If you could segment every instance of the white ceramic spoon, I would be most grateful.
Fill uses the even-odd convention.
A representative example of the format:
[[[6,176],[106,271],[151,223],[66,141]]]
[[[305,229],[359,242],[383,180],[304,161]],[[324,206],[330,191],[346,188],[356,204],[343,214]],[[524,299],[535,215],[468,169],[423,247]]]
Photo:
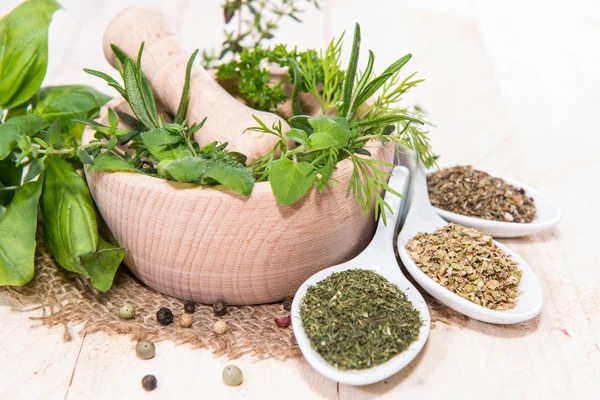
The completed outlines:
[[[387,214],[387,226],[383,225],[381,217],[375,235],[368,247],[354,259],[345,263],[325,269],[311,276],[298,290],[294,298],[291,313],[293,330],[300,349],[310,365],[323,375],[335,381],[350,385],[366,385],[380,381],[398,372],[417,356],[427,340],[430,328],[430,316],[428,308],[422,296],[416,289],[402,274],[394,254],[394,242],[393,238],[403,200],[390,193],[385,193],[385,200],[394,211],[394,215]],[[368,369],[358,370],[340,370],[329,364],[313,349],[303,328],[299,312],[300,304],[309,287],[324,279],[334,272],[344,271],[350,269],[367,269],[375,271],[383,276],[401,289],[419,312],[423,321],[418,340],[406,350],[385,363]],[[404,167],[395,167],[389,181],[389,186],[401,194],[406,193],[409,177],[408,170]]]
[[[403,227],[398,237],[398,251],[402,261],[407,270],[420,286],[435,298],[449,307],[469,317],[486,322],[498,324],[510,324],[525,321],[533,318],[539,314],[543,305],[543,293],[537,277],[524,260],[511,250],[496,241],[493,242],[514,260],[519,263],[519,267],[523,272],[519,288],[521,292],[516,308],[503,311],[495,311],[476,304],[453,293],[428,277],[414,262],[405,247],[408,241],[421,232],[430,233],[447,224],[441,217],[437,215],[430,203],[427,190],[426,171],[424,167],[416,161],[414,155],[410,155],[407,162],[405,157],[402,164],[408,166],[410,171],[411,181],[408,198],[408,210]]]
[[[518,237],[535,234],[550,229],[560,222],[561,218],[561,212],[548,198],[535,189],[512,179],[501,177],[506,182],[516,187],[525,189],[527,196],[532,197],[535,203],[537,211],[537,216],[531,223],[518,223],[487,220],[475,217],[462,215],[435,207],[434,210],[445,220],[478,230],[493,237],[508,238]]]

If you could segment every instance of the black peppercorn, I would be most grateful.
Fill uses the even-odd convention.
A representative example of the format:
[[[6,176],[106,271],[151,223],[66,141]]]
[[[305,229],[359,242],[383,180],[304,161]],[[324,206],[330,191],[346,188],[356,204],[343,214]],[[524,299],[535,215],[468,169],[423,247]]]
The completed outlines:
[[[288,311],[292,311],[291,310],[293,299],[292,297],[288,297],[283,300],[283,306],[284,310]]]
[[[184,311],[189,314],[191,314],[195,312],[195,303],[194,303],[190,301],[186,301],[184,304]]]
[[[167,325],[173,322],[174,316],[172,312],[169,308],[163,307],[158,311],[156,315],[157,319],[158,322],[163,325]]]
[[[142,387],[147,391],[152,391],[156,389],[157,387],[157,380],[155,376],[151,375],[147,375],[143,377],[142,382]]]
[[[227,309],[228,305],[223,301],[218,301],[217,303],[213,304],[213,310],[216,315],[221,316],[225,315],[227,313]]]

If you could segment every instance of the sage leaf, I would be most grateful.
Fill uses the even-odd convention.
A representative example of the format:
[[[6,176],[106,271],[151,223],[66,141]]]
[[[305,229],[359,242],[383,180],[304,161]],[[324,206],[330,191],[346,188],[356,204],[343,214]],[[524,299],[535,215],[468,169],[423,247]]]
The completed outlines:
[[[127,58],[124,63],[123,68],[123,78],[127,95],[127,99],[134,113],[140,122],[141,122],[149,129],[156,129],[159,125],[155,107],[157,106],[149,98],[150,94],[145,92],[149,89],[143,85],[141,78],[140,72],[131,58]]]
[[[290,139],[294,140],[297,144],[308,146],[308,136],[306,132],[304,130],[293,128],[285,133],[286,136]]]
[[[158,163],[158,171],[159,175],[167,179],[182,182],[200,183],[206,171],[208,164],[207,160],[196,157],[189,156],[174,160],[164,160]]]
[[[288,121],[288,122],[292,128],[300,129],[305,131],[308,135],[312,134],[314,132],[312,127],[309,122],[309,121],[311,117],[306,115],[298,115],[291,117]]]
[[[234,164],[223,160],[215,160],[209,163],[204,176],[213,179],[219,183],[226,186],[239,193],[245,196],[249,196],[252,191],[255,181],[251,169],[238,164]]]
[[[53,15],[61,6],[54,0],[28,0],[18,6],[0,20],[0,108],[8,109],[15,108],[29,100],[37,91],[41,85],[46,72],[48,60],[48,28]]]
[[[109,151],[105,151],[94,158],[94,164],[88,167],[88,171],[100,171],[123,172],[133,172],[140,173],[140,171],[126,161]]]
[[[187,156],[192,156],[190,151],[181,140],[180,136],[169,132],[166,128],[160,128],[144,132],[140,135],[145,146],[154,158],[158,161],[169,160],[173,160]]]
[[[27,283],[34,277],[34,259],[36,243],[36,234],[38,218],[38,204],[44,179],[42,175],[37,181],[25,184],[17,189],[15,195],[0,221],[0,285],[12,285],[21,286]]]
[[[99,241],[98,250],[81,256],[80,261],[83,268],[88,272],[92,285],[100,291],[105,292],[111,288],[117,270],[121,263],[125,253],[125,249],[120,247],[116,247],[99,237]]]
[[[308,146],[310,150],[320,150],[333,147],[336,148],[346,146],[351,136],[351,133],[348,121],[344,117],[339,117],[320,115],[309,119],[309,122],[315,132],[308,137]]]
[[[288,205],[293,203],[298,200],[308,192],[312,186],[315,180],[315,175],[312,167],[309,163],[305,162],[298,163],[288,159],[280,159],[273,162],[271,166],[269,179],[272,190],[278,202],[284,205]]]

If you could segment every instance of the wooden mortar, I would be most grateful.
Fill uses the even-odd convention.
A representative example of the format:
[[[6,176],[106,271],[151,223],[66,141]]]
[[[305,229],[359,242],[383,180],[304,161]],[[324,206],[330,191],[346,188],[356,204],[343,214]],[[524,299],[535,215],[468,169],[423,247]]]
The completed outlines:
[[[204,187],[192,184],[174,182],[134,173],[86,171],[87,180],[96,205],[118,243],[126,249],[124,262],[141,281],[158,291],[178,298],[209,304],[222,300],[230,304],[256,304],[274,302],[293,295],[302,282],[321,269],[352,259],[369,243],[376,226],[373,214],[366,216],[346,189],[353,167],[350,159],[340,162],[334,176],[339,182],[320,193],[314,188],[302,199],[290,206],[278,205],[268,182],[257,183],[250,197],[245,197],[222,186]],[[370,142],[366,146],[375,158],[392,162],[394,154],[393,144],[383,146],[378,142]],[[131,112],[123,98],[116,98],[103,108],[99,121],[107,124],[107,108]],[[86,143],[93,139],[94,130],[86,127],[82,141]]]

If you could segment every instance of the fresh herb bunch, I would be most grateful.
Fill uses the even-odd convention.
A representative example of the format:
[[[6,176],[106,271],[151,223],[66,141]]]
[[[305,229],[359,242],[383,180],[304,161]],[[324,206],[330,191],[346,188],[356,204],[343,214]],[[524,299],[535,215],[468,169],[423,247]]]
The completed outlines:
[[[42,214],[45,241],[58,263],[64,268],[90,279],[94,287],[105,292],[111,287],[115,273],[124,255],[124,249],[104,241],[98,234],[97,213],[85,180],[76,171],[89,157],[87,150],[107,145],[102,143],[80,145],[79,140],[83,127],[72,118],[94,118],[109,98],[91,88],[83,86],[57,86],[40,88],[45,76],[48,60],[48,29],[53,15],[61,6],[53,0],[29,0],[21,4],[0,20],[0,285],[24,285],[33,278],[39,206]]]
[[[137,172],[180,182],[187,182],[205,185],[222,184],[246,196],[251,193],[254,183],[253,171],[245,166],[246,157],[239,153],[225,151],[227,144],[214,142],[202,148],[198,143],[192,140],[193,135],[201,129],[207,119],[189,126],[185,117],[188,105],[191,70],[198,51],[193,53],[187,64],[185,82],[179,106],[175,114],[168,115],[158,114],[156,101],[151,87],[141,68],[144,43],[141,44],[136,62],[115,45],[111,46],[117,58],[117,68],[124,82],[123,86],[109,76],[99,71],[86,69],[87,72],[103,79],[126,99],[135,116],[120,111],[118,115],[133,129],[122,129],[118,127],[119,119],[114,110],[108,109],[108,127],[90,119],[80,118],[76,120],[88,125],[96,130],[95,140],[91,141],[90,145],[107,142],[107,146],[97,146],[90,148],[87,163],[91,164],[88,170]],[[127,146],[128,150],[124,152],[118,149],[116,145]]]
[[[240,54],[239,59],[218,65],[216,77],[219,82],[232,79],[236,81],[237,86],[242,97],[250,107],[260,110],[277,113],[277,107],[290,98],[282,86],[289,82],[293,84],[294,74],[279,81],[272,82],[270,67],[276,65],[291,71],[299,64],[310,68],[312,74],[319,83],[323,80],[320,70],[319,55],[315,50],[307,50],[299,53],[297,49],[288,50],[286,45],[280,44],[271,49],[259,46],[253,49],[245,48]],[[309,92],[310,86],[304,84],[299,86],[300,92]]]
[[[385,222],[384,208],[389,208],[379,192],[385,190],[401,196],[386,184],[389,174],[382,169],[394,165],[368,157],[372,155],[363,147],[369,140],[377,140],[384,144],[391,142],[408,147],[414,147],[420,158],[428,166],[434,162],[425,132],[414,126],[424,124],[415,113],[395,105],[403,94],[421,81],[413,80],[414,74],[401,81],[399,77],[402,68],[411,58],[410,54],[401,58],[388,67],[380,76],[373,73],[374,55],[370,52],[365,72],[357,73],[361,38],[360,27],[357,23],[355,30],[351,56],[345,74],[340,65],[341,39],[332,41],[325,52],[317,58],[297,59],[290,58],[294,83],[292,102],[295,115],[288,121],[292,129],[283,133],[281,123],[268,127],[256,117],[258,125],[247,129],[276,135],[280,139],[270,153],[257,160],[251,165],[259,182],[269,180],[274,194],[281,204],[291,204],[298,200],[315,185],[320,190],[333,184],[332,174],[340,161],[350,158],[354,168],[348,187],[366,214],[374,207],[376,219],[381,215]],[[312,93],[319,101],[323,115],[313,117],[301,114],[297,96],[302,90]],[[381,88],[382,93],[372,105],[367,102]],[[285,137],[296,141],[297,147],[289,149]],[[335,116],[327,115],[333,111]]]
[[[282,20],[288,18],[301,23],[299,16],[304,10],[299,6],[301,0],[226,0],[222,6],[225,24],[229,24],[235,17],[238,26],[233,30],[224,29],[225,39],[222,44],[222,50],[209,52],[203,50],[202,56],[203,66],[208,69],[213,67],[230,55],[234,61],[243,50],[257,47],[265,40],[272,39]],[[319,0],[305,0],[305,2],[310,3],[319,9]]]

